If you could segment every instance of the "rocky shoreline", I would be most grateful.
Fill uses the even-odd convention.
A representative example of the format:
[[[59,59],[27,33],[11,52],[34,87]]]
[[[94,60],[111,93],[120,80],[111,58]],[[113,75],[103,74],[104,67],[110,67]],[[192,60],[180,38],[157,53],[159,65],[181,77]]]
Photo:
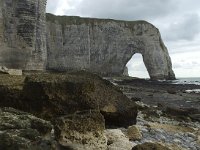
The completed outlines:
[[[175,150],[200,150],[200,100],[199,93],[187,93],[186,90],[200,89],[200,85],[188,84],[171,84],[168,82],[161,82],[141,79],[125,78],[109,78],[110,81],[121,89],[125,95],[138,104],[139,112],[137,118],[137,126],[143,136],[140,140],[134,141],[134,145],[142,144],[147,142],[154,143],[159,143],[166,146],[170,149]],[[147,143],[146,149],[152,149]]]
[[[16,150],[26,149],[37,150],[65,150],[69,149],[76,150],[130,150],[154,149],[179,150],[186,149],[196,150],[200,149],[200,122],[199,124],[200,101],[199,94],[193,93],[185,93],[186,89],[200,88],[200,86],[190,85],[173,85],[165,83],[156,82],[152,82],[130,78],[126,78],[120,77],[116,78],[112,77],[105,80],[96,75],[84,72],[70,73],[26,73],[26,75],[20,76],[0,75],[0,149],[9,150],[15,149]]]

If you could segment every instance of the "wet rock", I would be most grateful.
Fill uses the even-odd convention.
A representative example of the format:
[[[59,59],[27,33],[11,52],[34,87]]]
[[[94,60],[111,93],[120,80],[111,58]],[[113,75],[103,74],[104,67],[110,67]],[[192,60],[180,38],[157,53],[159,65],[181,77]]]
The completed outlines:
[[[105,135],[104,137],[105,121],[103,117],[99,111],[91,110],[87,110],[89,111],[78,112],[72,115],[69,115],[58,118],[55,123],[55,136],[59,143],[64,147],[71,147],[75,150],[77,146],[80,149],[89,149],[87,150],[94,149],[105,150],[107,147],[107,141]]]
[[[51,135],[52,125],[50,122],[37,118],[30,114],[16,110],[12,108],[1,108],[0,111],[0,149],[4,150],[8,150],[35,149],[51,149],[56,148],[56,142],[55,142],[51,139]]]
[[[199,115],[195,113],[198,113],[199,110],[194,108],[190,108],[176,107],[167,107],[165,111],[165,113],[169,115],[176,116],[189,117],[189,116],[194,119],[197,119],[198,120]]]
[[[131,150],[133,146],[132,147],[132,143],[129,141],[128,137],[127,137],[123,134],[121,130],[117,129],[107,129],[105,132],[106,136],[108,140],[108,150]]]
[[[79,72],[71,74],[48,74],[32,75],[27,77],[25,81],[25,85],[23,89],[24,98],[24,102],[30,107],[26,110],[44,118],[51,119],[56,116],[66,114],[70,114],[79,111],[91,109],[98,109],[103,114],[106,121],[106,125],[111,126],[128,126],[136,123],[137,109],[135,103],[129,99],[117,88],[108,81],[102,79],[96,75],[82,72]]]
[[[130,126],[127,131],[127,135],[129,139],[134,141],[137,140],[141,140],[142,139],[142,135],[138,127],[134,125],[132,126]]]
[[[169,89],[166,91],[170,94],[176,94],[177,93],[176,89]]]
[[[152,143],[146,142],[148,143],[140,144],[132,148],[132,150],[171,150],[165,146],[162,145],[158,143]]]
[[[143,99],[142,98],[138,97],[132,97],[131,100],[136,102],[140,101],[139,102]]]
[[[189,114],[189,116],[192,120],[199,121],[200,123],[200,114]]]

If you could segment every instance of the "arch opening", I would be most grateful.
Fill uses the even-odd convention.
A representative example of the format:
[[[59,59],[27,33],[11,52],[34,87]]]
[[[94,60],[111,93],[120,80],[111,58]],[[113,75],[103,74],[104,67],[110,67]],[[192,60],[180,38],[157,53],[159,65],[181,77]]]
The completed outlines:
[[[126,65],[125,69],[126,67],[128,70],[124,72],[128,72],[128,75],[132,77],[145,78],[150,78],[149,74],[143,60],[143,56],[139,53],[137,53],[133,55],[131,59],[130,59]]]

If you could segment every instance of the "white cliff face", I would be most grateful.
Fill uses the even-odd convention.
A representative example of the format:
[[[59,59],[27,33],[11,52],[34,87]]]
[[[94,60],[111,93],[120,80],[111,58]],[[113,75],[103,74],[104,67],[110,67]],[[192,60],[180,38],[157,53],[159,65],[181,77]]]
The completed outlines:
[[[76,70],[85,69],[94,72],[106,75],[122,75],[125,67],[127,63],[135,53],[141,53],[151,79],[174,79],[175,77],[173,72],[170,58],[167,49],[162,41],[159,30],[149,23],[144,21],[129,22],[123,21],[107,20],[72,17],[61,17],[48,14],[47,15],[47,69],[59,70],[78,69]]]
[[[27,70],[43,70],[46,66],[46,16],[45,12],[46,8],[46,0],[19,0],[21,1],[13,0],[1,0],[0,3],[0,65],[10,68],[22,69]]]
[[[14,0],[0,0],[0,66],[5,66],[9,68],[28,70],[42,70],[46,69],[61,70],[86,70],[105,75],[122,75],[125,67],[127,63],[135,53],[141,53],[150,76],[153,79],[174,79],[175,76],[172,70],[171,61],[167,49],[163,43],[159,31],[154,26],[144,21],[140,21],[132,22],[111,20],[82,18],[78,17],[64,17],[47,14],[47,23],[45,11],[46,5],[46,0],[22,0],[18,1]]]

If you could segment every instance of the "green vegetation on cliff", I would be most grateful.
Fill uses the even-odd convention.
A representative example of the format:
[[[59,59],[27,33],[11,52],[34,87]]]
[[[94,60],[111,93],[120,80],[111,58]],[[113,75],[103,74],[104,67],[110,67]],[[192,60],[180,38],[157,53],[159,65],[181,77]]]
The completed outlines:
[[[71,25],[75,24],[76,25],[85,24],[89,24],[94,25],[96,23],[104,23],[113,22],[120,23],[124,23],[128,26],[132,26],[136,24],[151,24],[146,21],[141,20],[135,21],[125,21],[121,20],[107,19],[91,18],[85,18],[77,16],[58,16],[48,13],[46,13],[46,18],[47,22],[58,23],[61,25]]]

